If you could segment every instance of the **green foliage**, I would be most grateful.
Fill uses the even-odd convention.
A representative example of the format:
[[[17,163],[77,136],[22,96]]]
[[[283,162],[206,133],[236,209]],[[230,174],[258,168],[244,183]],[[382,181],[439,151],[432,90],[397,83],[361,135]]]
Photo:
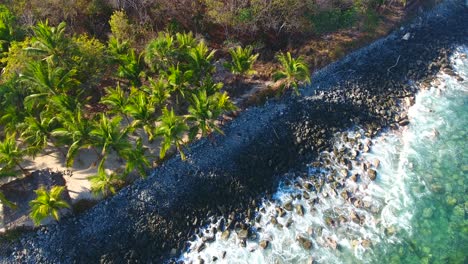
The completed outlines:
[[[124,55],[120,56],[119,60],[118,75],[120,77],[128,80],[132,86],[141,86],[141,78],[145,75],[143,62],[141,59],[141,55],[137,55],[135,49],[130,49],[128,53]]]
[[[224,64],[225,67],[230,70],[233,74],[238,75],[242,75],[242,76],[255,74],[257,72],[253,68],[253,66],[259,55],[260,54],[252,54],[253,50],[252,46],[247,46],[244,48],[240,47],[242,46],[238,46],[229,50],[231,57],[231,61]]]
[[[96,196],[102,195],[104,197],[115,194],[118,187],[122,187],[124,183],[122,179],[115,173],[107,174],[105,170],[104,165],[106,159],[104,157],[98,166],[98,170],[97,174],[89,177],[88,178],[91,184],[91,192]]]
[[[31,210],[29,215],[33,221],[35,225],[39,225],[44,219],[50,216],[54,218],[57,222],[59,219],[59,213],[61,209],[66,208],[70,208],[69,204],[62,198],[62,194],[66,187],[60,186],[53,186],[49,192],[43,187],[42,187],[35,191],[37,197],[30,202]]]
[[[134,39],[134,35],[131,33],[133,32],[132,27],[124,11],[114,11],[110,18],[109,23],[111,30],[113,36],[120,41],[124,42],[128,42],[131,43]]]
[[[131,90],[129,102],[125,108],[125,112],[129,114],[133,118],[132,127],[135,128],[143,128],[147,134],[150,141],[154,140],[153,130],[155,118],[156,102],[153,97],[142,91],[135,88]]]
[[[173,110],[168,111],[167,107],[162,110],[162,115],[159,119],[160,125],[156,128],[155,135],[162,136],[163,140],[161,144],[160,154],[160,158],[163,159],[171,146],[175,146],[179,152],[181,156],[182,160],[185,160],[185,155],[182,149],[184,143],[182,138],[184,133],[188,130],[188,126],[185,123],[182,117],[176,116]]]
[[[128,102],[128,97],[125,93],[123,89],[121,87],[119,82],[115,88],[111,88],[109,87],[105,89],[106,94],[101,99],[101,103],[102,103],[109,106],[112,113],[121,114],[125,115],[126,117],[126,109]]]
[[[314,26],[316,32],[321,34],[351,27],[357,22],[358,16],[358,9],[354,7],[344,10],[337,8],[329,10],[326,10],[319,12],[311,17],[312,22]]]
[[[16,19],[15,17],[6,6],[2,5],[0,5],[0,58],[4,57],[5,54],[8,50],[11,42],[16,39]]]
[[[47,61],[50,65],[56,65],[66,63],[62,60],[67,57],[65,55],[69,49],[71,44],[68,38],[66,38],[65,33],[66,23],[64,22],[61,23],[56,27],[49,26],[48,19],[44,22],[40,22],[32,29],[35,35],[32,46],[26,49],[30,53],[38,56],[43,60]]]
[[[156,72],[160,70],[168,70],[171,65],[172,67],[177,59],[176,48],[173,36],[166,32],[160,32],[157,37],[149,42],[145,49],[144,56],[144,60],[151,69]],[[189,40],[187,35],[180,39],[186,44],[190,44]]]
[[[146,174],[146,169],[151,165],[146,155],[147,148],[144,147],[141,138],[136,139],[135,148],[129,148],[122,151],[121,152],[122,157],[126,160],[125,175],[127,175],[133,171],[133,170],[137,170],[142,177],[146,177],[147,173]]]
[[[217,124],[217,119],[223,112],[235,109],[234,105],[229,101],[229,96],[225,93],[215,93],[214,95],[208,96],[206,90],[201,90],[192,95],[191,105],[189,106],[187,118],[188,121],[194,122],[195,125],[190,129],[190,133],[189,135],[190,139],[195,138],[198,133],[201,133],[201,136],[205,136],[210,134],[215,131],[223,135],[222,131]]]
[[[17,205],[12,202],[8,200],[2,192],[0,192],[0,203],[3,205],[8,207],[12,209],[16,209],[17,207]]]
[[[0,172],[4,172],[13,173],[15,168],[18,167],[22,172],[26,174],[27,170],[21,166],[21,162],[22,162],[26,153],[24,149],[19,146],[16,140],[16,132],[11,134],[7,134],[4,140],[0,142]]]
[[[110,119],[103,113],[102,113],[98,122],[94,129],[89,133],[92,137],[92,145],[101,148],[101,156],[103,157],[109,153],[109,150],[112,150],[119,154],[123,151],[131,147],[131,145],[128,140],[128,135],[131,131],[131,128],[122,128],[121,123],[121,117],[117,116],[111,119]]]
[[[280,53],[276,56],[278,60],[281,64],[281,70],[276,71],[273,76],[275,81],[282,80],[284,81],[281,85],[281,92],[285,89],[293,88],[296,94],[299,95],[299,91],[298,88],[300,84],[308,84],[311,82],[309,68],[301,58],[293,58],[289,52],[285,53]]]
[[[189,59],[186,72],[187,73],[189,72],[191,77],[193,78],[192,83],[195,83],[199,81],[209,74],[211,74],[214,70],[214,66],[212,62],[214,58],[215,50],[211,50],[207,46],[204,41],[200,41],[195,47],[188,49],[188,55]]]
[[[94,123],[90,120],[84,117],[81,109],[78,109],[74,112],[65,112],[58,116],[59,119],[62,125],[62,127],[57,128],[52,131],[52,136],[56,137],[60,141],[64,143],[69,145],[68,150],[66,157],[66,166],[69,167],[73,166],[74,159],[79,149],[85,147],[92,146],[92,140],[91,133],[94,129]]]
[[[109,68],[110,64],[106,52],[106,46],[97,39],[88,37],[86,34],[71,38],[74,46],[71,55],[72,65],[73,69],[76,69],[76,79],[87,86],[92,86],[97,85]]]
[[[10,43],[9,49],[5,56],[1,57],[0,61],[3,67],[2,80],[9,80],[14,78],[22,73],[26,67],[32,60],[31,56],[29,56],[25,49],[31,46],[31,39],[27,39],[21,42],[14,41]]]
[[[51,134],[56,124],[56,118],[47,116],[45,112],[41,112],[38,118],[31,116],[27,116],[24,121],[20,126],[22,130],[20,137],[28,144],[27,151],[28,154],[34,156],[42,151],[47,145],[50,139]]]

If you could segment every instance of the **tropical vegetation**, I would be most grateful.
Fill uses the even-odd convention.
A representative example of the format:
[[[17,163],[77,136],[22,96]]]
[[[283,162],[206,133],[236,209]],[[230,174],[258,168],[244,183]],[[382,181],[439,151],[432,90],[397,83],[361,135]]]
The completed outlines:
[[[70,208],[70,206],[62,197],[65,187],[61,186],[53,186],[49,191],[42,187],[35,191],[37,197],[30,202],[31,209],[30,216],[33,221],[35,225],[39,225],[45,218],[49,217],[53,217],[57,221],[59,221],[60,215],[60,210],[64,208]]]
[[[278,62],[272,66],[266,76],[278,82],[280,93],[292,90],[297,94],[300,86],[310,83],[310,56],[306,59],[297,52],[291,52],[294,40],[358,26],[367,32],[379,21],[382,8],[400,1],[371,0],[367,1],[343,1],[282,0],[264,1],[252,0],[230,1],[211,0],[191,1],[111,1],[105,0],[71,1],[65,9],[61,1],[16,0],[3,2],[0,6],[0,156],[0,176],[25,176],[31,169],[24,162],[51,150],[63,156],[65,165],[73,168],[80,160],[80,153],[93,152],[96,158],[97,174],[89,177],[92,191],[98,197],[110,196],[137,177],[146,177],[148,169],[172,153],[179,153],[181,159],[188,159],[187,143],[202,137],[212,137],[214,133],[222,134],[222,115],[237,109],[228,94],[242,83],[256,78],[262,69],[258,65],[275,57]],[[121,161],[120,168],[107,168],[110,158]],[[48,210],[33,217],[54,216],[56,211]],[[52,195],[52,191],[41,190],[38,196]],[[159,151],[155,151],[147,146],[152,143],[159,145]],[[0,194],[0,202],[10,205],[4,196]]]

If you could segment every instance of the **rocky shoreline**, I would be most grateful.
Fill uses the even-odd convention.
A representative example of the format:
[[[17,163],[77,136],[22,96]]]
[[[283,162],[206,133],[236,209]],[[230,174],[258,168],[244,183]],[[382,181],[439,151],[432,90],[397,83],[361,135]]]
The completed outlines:
[[[177,157],[170,160],[153,172],[151,176],[124,189],[114,197],[102,202],[86,213],[75,218],[64,219],[60,224],[41,228],[37,233],[26,235],[8,247],[2,249],[1,262],[48,263],[78,263],[85,262],[124,263],[131,262],[158,263],[178,254],[187,247],[187,241],[212,219],[223,216],[232,221],[225,223],[227,227],[248,230],[248,223],[255,218],[258,200],[266,193],[271,193],[277,181],[277,175],[296,170],[325,150],[333,151],[333,136],[356,125],[366,129],[366,136],[375,136],[382,128],[408,125],[409,121],[401,111],[403,104],[412,104],[417,89],[408,82],[429,83],[438,71],[453,72],[450,68],[448,58],[456,46],[468,43],[468,9],[462,1],[446,1],[433,11],[415,20],[412,24],[324,69],[314,75],[313,86],[304,91],[305,97],[284,97],[280,102],[270,101],[265,106],[249,109],[224,127],[225,136],[216,136],[212,139],[204,139],[190,146],[187,162],[183,162]]]

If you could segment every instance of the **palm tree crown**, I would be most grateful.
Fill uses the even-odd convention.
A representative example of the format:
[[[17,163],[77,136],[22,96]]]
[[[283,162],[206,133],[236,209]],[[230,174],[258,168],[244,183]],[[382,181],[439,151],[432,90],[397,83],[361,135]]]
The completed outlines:
[[[52,216],[55,220],[59,221],[59,213],[60,209],[65,208],[70,208],[69,204],[62,198],[62,194],[66,187],[60,186],[53,186],[49,192],[43,187],[42,187],[35,191],[36,195],[37,195],[36,199],[30,202],[31,209],[30,216],[33,221],[35,225],[39,225],[43,219]]]
[[[292,87],[297,95],[299,94],[299,84],[303,83],[308,84],[311,82],[309,69],[308,67],[301,57],[297,58],[293,58],[289,52],[285,53],[279,53],[276,58],[280,61],[282,69],[274,73],[273,77],[275,81],[284,80],[284,82],[281,86],[281,91]]]

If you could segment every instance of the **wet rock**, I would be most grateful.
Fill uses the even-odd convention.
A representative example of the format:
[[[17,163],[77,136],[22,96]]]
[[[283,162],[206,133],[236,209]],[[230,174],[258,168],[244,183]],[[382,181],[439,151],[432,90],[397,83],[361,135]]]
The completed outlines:
[[[247,239],[248,235],[248,233],[249,233],[247,229],[243,229],[239,231],[238,234],[238,238],[243,240]]]
[[[370,248],[372,245],[371,241],[367,239],[361,241],[361,245],[365,248]]]
[[[298,235],[296,239],[303,248],[307,250],[311,249],[313,244],[312,243],[311,241],[302,235]]]
[[[298,215],[303,216],[304,214],[304,209],[302,205],[298,204],[296,206],[296,211]]]
[[[353,174],[350,178],[352,181],[357,182],[358,180],[358,174]]]
[[[378,169],[380,165],[380,160],[379,159],[375,159],[374,158],[373,163],[374,168]]]
[[[401,126],[406,126],[411,122],[407,119],[402,119],[404,120],[401,120],[397,123]]]
[[[457,199],[451,196],[449,196],[449,198],[448,196],[446,200],[447,204],[447,205],[451,206],[455,206],[457,202]]]
[[[371,180],[373,181],[376,180],[377,174],[377,172],[373,169],[369,169],[367,172],[370,179]]]
[[[227,240],[230,236],[230,231],[231,230],[227,229],[223,232],[222,231],[221,237],[222,239]]]
[[[293,210],[292,201],[289,201],[284,204],[284,209],[288,211],[292,211]]]
[[[227,253],[228,252],[224,251],[221,253],[222,259],[225,259]]]
[[[197,252],[199,253],[205,249],[206,248],[206,244],[204,242],[200,244],[197,248]]]
[[[341,194],[341,197],[346,200],[350,197],[349,196],[348,191],[344,190]]]
[[[311,199],[310,198],[310,197],[309,193],[304,191],[303,194],[303,198],[307,200]]]
[[[353,221],[355,223],[360,223],[360,218],[358,214],[356,212],[352,211],[351,210],[350,217],[351,221]]]
[[[338,247],[338,245],[336,241],[330,237],[326,237],[326,239],[325,239],[328,246],[334,250],[336,250]]]
[[[261,242],[260,240],[259,246],[263,249],[264,249],[268,248],[269,244],[269,241],[267,240],[262,240]]]

